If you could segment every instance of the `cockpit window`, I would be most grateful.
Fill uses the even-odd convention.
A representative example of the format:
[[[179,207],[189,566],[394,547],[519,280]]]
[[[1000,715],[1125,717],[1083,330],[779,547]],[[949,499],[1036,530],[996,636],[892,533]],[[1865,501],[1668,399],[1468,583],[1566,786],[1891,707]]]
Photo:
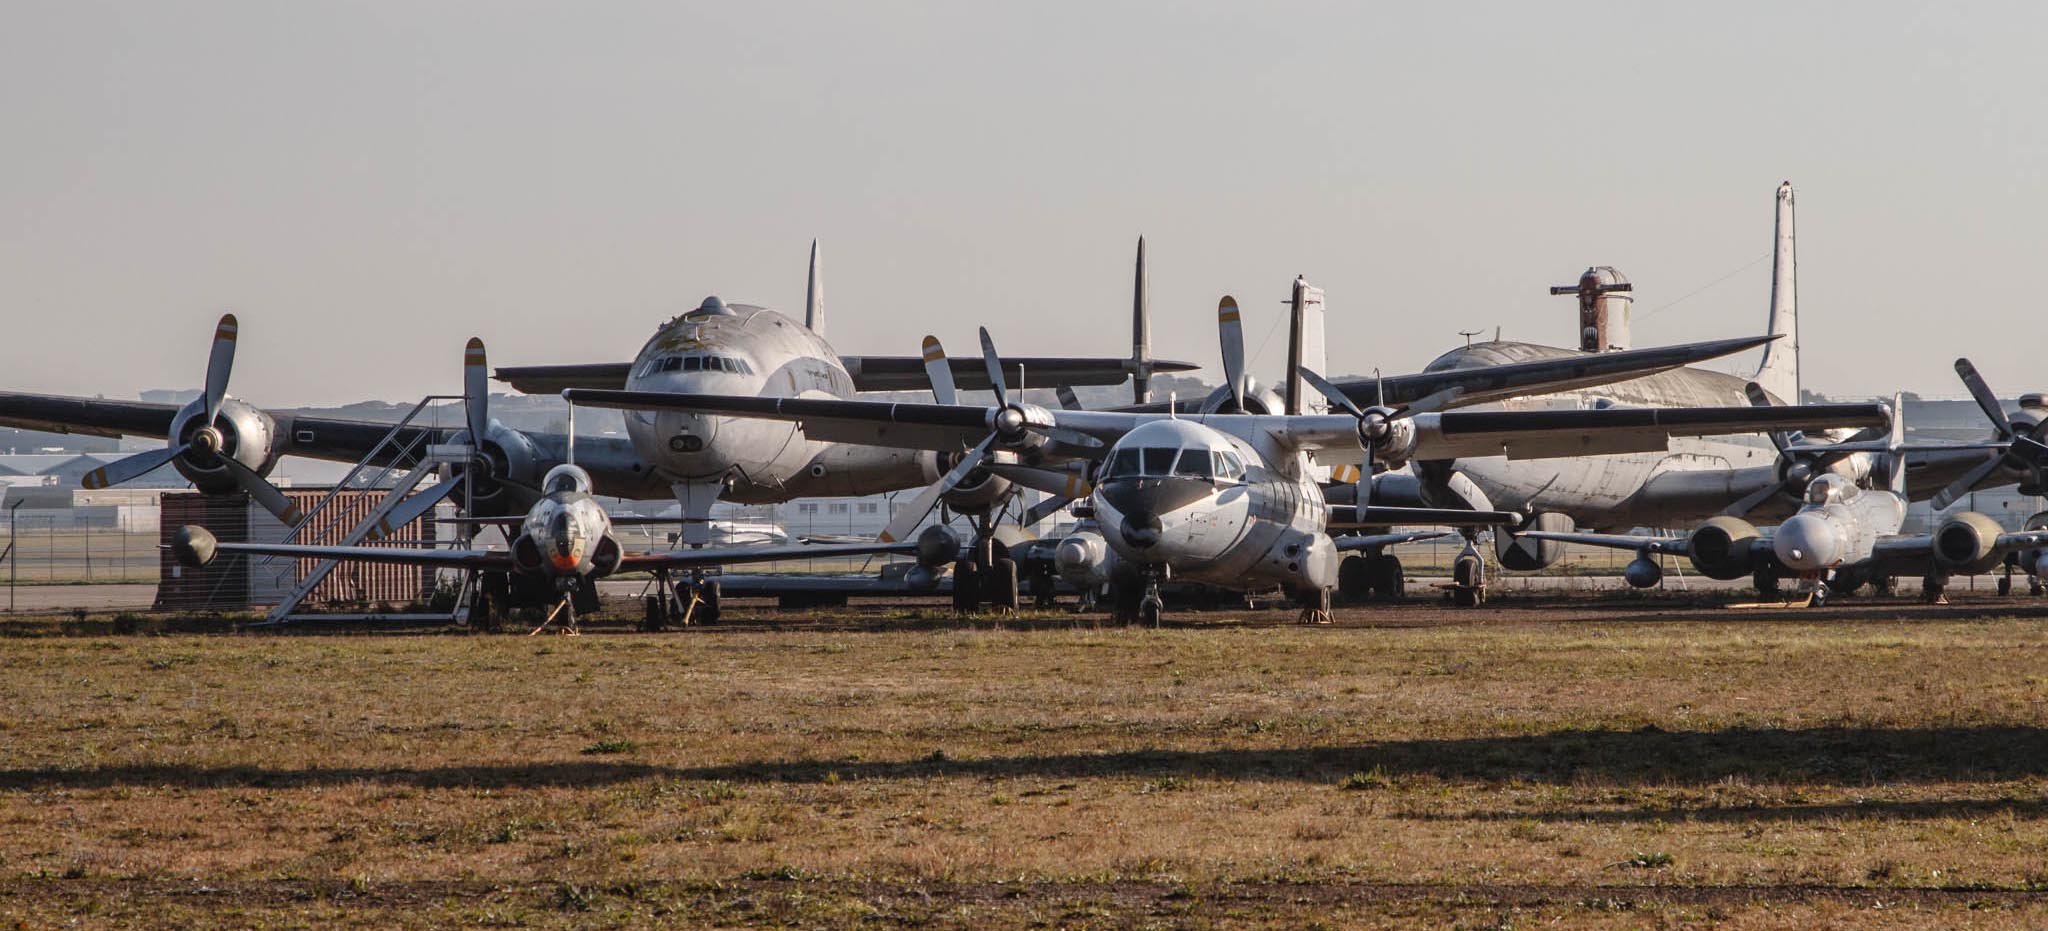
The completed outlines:
[[[1244,474],[1244,468],[1241,460],[1235,452],[1227,450],[1212,450],[1212,467],[1215,479],[1234,480],[1242,478]]]
[[[1163,476],[1171,474],[1173,462],[1179,450],[1171,447],[1143,449],[1144,474],[1151,476]]]
[[[1109,477],[1122,477],[1140,474],[1140,450],[1133,448],[1124,448],[1116,451],[1107,473]]]
[[[687,372],[714,371],[736,374],[753,374],[754,370],[746,360],[737,357],[695,354],[691,355],[658,357],[647,361],[639,371],[642,376],[678,371]]]
[[[1211,479],[1214,475],[1211,456],[1198,449],[1190,449],[1184,451],[1175,465],[1174,474],[1178,476]]]
[[[578,466],[563,464],[552,468],[542,479],[542,493],[550,494],[566,492],[590,492],[591,482],[588,474]]]
[[[1814,479],[1807,488],[1806,499],[1807,504],[1819,505],[1838,502],[1846,498],[1848,487],[1847,483],[1842,477],[1835,475],[1824,475]]]

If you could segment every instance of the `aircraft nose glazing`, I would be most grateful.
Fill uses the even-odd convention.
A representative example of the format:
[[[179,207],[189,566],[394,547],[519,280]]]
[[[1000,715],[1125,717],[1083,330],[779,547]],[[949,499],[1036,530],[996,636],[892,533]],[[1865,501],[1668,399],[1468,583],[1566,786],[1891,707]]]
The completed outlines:
[[[1774,553],[1782,564],[1793,570],[1810,571],[1830,567],[1838,561],[1841,548],[1831,525],[1819,516],[1802,513],[1789,519],[1780,527],[1773,544]]]

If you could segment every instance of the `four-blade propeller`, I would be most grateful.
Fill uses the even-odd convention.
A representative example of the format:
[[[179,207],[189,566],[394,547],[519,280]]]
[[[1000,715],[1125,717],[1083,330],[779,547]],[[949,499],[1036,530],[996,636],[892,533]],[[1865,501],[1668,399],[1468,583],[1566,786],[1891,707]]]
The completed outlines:
[[[2027,430],[2015,424],[2005,411],[1992,390],[1967,358],[1958,358],[1954,365],[1955,370],[1996,431],[1995,442],[2004,448],[1991,451],[1984,461],[1939,491],[1932,499],[1932,506],[1937,510],[1945,509],[1970,492],[1982,481],[2001,468],[2028,472],[2033,484],[2040,484],[2040,476],[2048,467],[2048,416],[2043,416]]]

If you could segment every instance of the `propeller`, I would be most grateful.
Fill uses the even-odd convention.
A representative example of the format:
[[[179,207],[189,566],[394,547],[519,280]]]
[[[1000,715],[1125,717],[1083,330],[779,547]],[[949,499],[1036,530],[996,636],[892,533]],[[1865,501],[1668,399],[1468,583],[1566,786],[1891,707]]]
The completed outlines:
[[[218,462],[250,497],[290,529],[304,517],[297,505],[266,479],[227,453],[225,436],[218,426],[229,384],[239,330],[238,319],[230,312],[219,319],[209,354],[200,411],[201,425],[183,443],[123,458],[84,475],[81,486],[93,490],[127,482],[194,452]]]
[[[481,440],[488,432],[488,365],[485,347],[480,338],[472,337],[467,342],[464,352],[464,400],[466,425],[470,433],[472,445],[480,450]],[[391,508],[379,525],[370,531],[367,539],[376,540],[387,537],[428,513],[457,490],[470,476],[470,468],[464,468],[454,477],[412,495]],[[573,449],[573,433],[569,443]]]
[[[1984,461],[1936,493],[1931,502],[1936,511],[1945,509],[1970,492],[1981,482],[2002,468],[2028,471],[2037,477],[2048,465],[2048,416],[2043,417],[2025,432],[2009,418],[1992,390],[1967,358],[1958,358],[1953,366],[1973,398],[1991,422],[1996,433],[1995,442],[2004,448],[1994,450]]]
[[[1226,295],[1220,299],[1218,307],[1218,324],[1223,366],[1235,411],[1245,410],[1244,350],[1240,309],[1233,296]]]
[[[1297,369],[1302,378],[1332,403],[1357,419],[1362,455],[1358,473],[1354,479],[1357,506],[1363,508],[1369,504],[1371,482],[1374,471],[1374,449],[1388,437],[1394,421],[1440,410],[1452,404],[1465,390],[1461,387],[1453,387],[1435,392],[1397,410],[1378,404],[1371,408],[1361,408],[1344,392],[1319,374],[1304,366]],[[1383,401],[1383,391],[1378,396]]]
[[[1815,476],[1830,469],[1839,462],[1857,453],[1871,451],[1870,443],[1888,436],[1889,430],[1866,428],[1840,442],[1828,444],[1806,444],[1804,435],[1798,432],[1770,431],[1767,435],[1777,452],[1777,459],[1781,465],[1778,479],[1736,501],[1722,511],[1724,515],[1741,517],[1778,495],[1799,496]],[[1771,398],[1757,382],[1749,382],[1744,392],[1753,407],[1772,407]]]

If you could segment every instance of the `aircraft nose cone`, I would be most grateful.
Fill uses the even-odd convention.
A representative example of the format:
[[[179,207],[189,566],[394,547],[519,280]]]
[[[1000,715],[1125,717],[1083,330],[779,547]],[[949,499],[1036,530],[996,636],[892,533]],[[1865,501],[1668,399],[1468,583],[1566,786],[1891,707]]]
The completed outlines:
[[[1127,514],[1121,531],[1124,541],[1136,549],[1147,549],[1159,544],[1162,534],[1162,525],[1158,516],[1148,511],[1135,511]]]
[[[1828,522],[1810,513],[1791,517],[1780,527],[1773,544],[1775,555],[1787,568],[1800,571],[1811,571],[1833,566],[1839,559],[1840,547]]]

